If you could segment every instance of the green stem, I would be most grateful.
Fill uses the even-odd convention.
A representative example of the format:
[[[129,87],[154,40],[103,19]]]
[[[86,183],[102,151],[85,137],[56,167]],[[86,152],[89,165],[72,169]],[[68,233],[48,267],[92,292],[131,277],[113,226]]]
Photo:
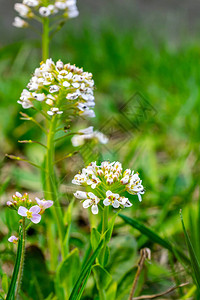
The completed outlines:
[[[22,278],[24,262],[25,248],[26,229],[25,226],[25,217],[23,217],[22,220],[22,248],[20,264],[18,276],[16,284],[16,289],[15,296],[17,299],[18,295],[20,288]]]
[[[44,62],[49,58],[49,20],[48,16],[46,19],[44,16],[43,21],[43,25],[42,42],[42,58]]]
[[[57,117],[58,116],[54,115],[50,123],[49,131],[47,137],[47,151],[46,155],[45,176],[45,197],[46,199],[50,199],[54,201],[54,204],[52,208],[53,214],[58,226],[59,240],[60,238],[61,248],[61,252],[63,259],[66,253],[66,250],[63,243],[65,235],[65,230],[63,220],[63,215],[62,210],[59,203],[57,187],[54,168],[55,154],[54,140],[57,121]]]
[[[108,220],[109,206],[104,206],[103,214],[102,229],[102,235],[104,234],[108,227]]]

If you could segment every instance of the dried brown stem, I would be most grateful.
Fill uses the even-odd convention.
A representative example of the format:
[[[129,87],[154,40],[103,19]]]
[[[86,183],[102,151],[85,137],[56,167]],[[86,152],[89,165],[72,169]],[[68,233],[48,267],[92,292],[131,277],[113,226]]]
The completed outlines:
[[[137,283],[139,279],[139,277],[143,268],[145,260],[148,259],[150,260],[151,258],[151,252],[149,248],[143,248],[145,249],[141,249],[140,254],[140,259],[138,263],[138,267],[133,283],[129,297],[129,300],[132,300],[133,298],[134,293],[137,285]]]
[[[179,284],[181,285],[175,286],[170,288],[164,292],[158,294],[150,295],[146,295],[132,298],[131,300],[135,300],[148,299],[148,300],[151,299],[155,299],[159,297],[163,296],[173,291],[178,288],[188,285],[190,283],[186,282],[188,283]]]

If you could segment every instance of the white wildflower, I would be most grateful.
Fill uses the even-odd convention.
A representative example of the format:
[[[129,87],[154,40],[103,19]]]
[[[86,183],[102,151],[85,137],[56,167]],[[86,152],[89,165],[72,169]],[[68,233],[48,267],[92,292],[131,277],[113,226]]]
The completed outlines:
[[[88,194],[88,199],[86,199],[83,203],[83,207],[85,208],[89,208],[91,205],[91,210],[93,214],[98,214],[98,206],[97,204],[99,203],[100,199],[92,193],[90,191]]]
[[[20,16],[25,18],[30,17],[31,17],[32,14],[30,8],[28,6],[21,3],[15,3],[14,8],[19,14]]]
[[[47,114],[51,116],[56,115],[54,114],[58,114],[58,115],[63,113],[63,111],[61,111],[57,108],[54,107],[49,110],[51,111],[47,111]]]
[[[22,18],[18,17],[15,17],[14,19],[13,26],[20,28],[28,27],[29,26],[27,22],[25,22]]]
[[[119,194],[116,194],[112,193],[109,189],[106,193],[106,197],[108,198],[104,199],[103,203],[105,206],[112,205],[114,208],[118,208],[120,206],[120,202],[117,200],[120,198]]]
[[[47,16],[51,15],[51,9],[50,11],[49,7],[43,7],[45,6],[39,8],[39,14],[44,17],[49,17]]]
[[[37,0],[23,0],[23,4],[24,4],[30,7],[35,7],[39,5],[39,1]]]
[[[93,126],[91,126],[89,127],[78,131],[79,134],[73,136],[71,140],[72,141],[72,145],[75,147],[83,145],[86,142],[84,141],[93,140],[91,139],[96,140],[102,144],[106,144],[108,142],[108,138],[102,133],[98,131],[93,131]]]

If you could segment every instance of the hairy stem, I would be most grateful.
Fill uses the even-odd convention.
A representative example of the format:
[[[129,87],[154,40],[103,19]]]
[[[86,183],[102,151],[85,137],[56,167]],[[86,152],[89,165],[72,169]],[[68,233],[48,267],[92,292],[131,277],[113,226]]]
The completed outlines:
[[[46,155],[45,176],[45,198],[47,199],[51,199],[54,201],[54,205],[52,208],[53,214],[55,219],[57,223],[59,236],[61,247],[61,252],[63,259],[66,253],[65,248],[63,244],[65,232],[65,230],[63,222],[63,217],[62,210],[59,203],[57,185],[56,181],[54,168],[55,154],[54,140],[57,121],[57,117],[58,116],[54,115],[50,123],[49,130],[47,137],[47,150]]]
[[[26,234],[25,221],[25,217],[23,217],[22,220],[22,248],[20,264],[18,276],[16,284],[16,290],[15,295],[16,299],[17,299],[20,288],[23,272],[24,261],[25,251],[25,242]]]

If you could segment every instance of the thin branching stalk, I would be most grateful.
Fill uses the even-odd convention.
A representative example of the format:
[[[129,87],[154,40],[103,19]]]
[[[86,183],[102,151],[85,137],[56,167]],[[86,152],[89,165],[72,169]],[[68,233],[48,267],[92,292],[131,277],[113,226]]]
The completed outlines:
[[[20,264],[18,276],[16,284],[16,288],[15,295],[16,299],[17,299],[20,289],[20,287],[22,279],[24,263],[25,251],[25,244],[26,234],[25,221],[25,217],[23,217],[22,220],[22,248]]]
[[[150,249],[146,248],[142,249],[141,248],[140,255],[140,259],[138,263],[138,268],[133,282],[129,297],[129,300],[132,300],[136,289],[137,283],[139,279],[141,273],[143,269],[145,261],[148,257],[149,260],[151,255]]]
[[[170,293],[178,288],[181,288],[189,284],[188,282],[181,284],[177,286],[172,287],[167,290],[164,292],[158,294],[150,295],[146,295],[132,298],[132,300],[140,300],[145,299],[147,300],[159,298],[162,296],[164,296]]]

